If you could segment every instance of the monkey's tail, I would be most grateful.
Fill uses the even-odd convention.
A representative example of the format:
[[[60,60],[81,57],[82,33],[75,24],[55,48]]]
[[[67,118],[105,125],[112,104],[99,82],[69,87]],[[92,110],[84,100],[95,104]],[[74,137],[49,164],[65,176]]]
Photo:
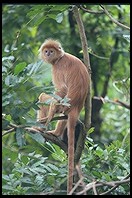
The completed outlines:
[[[69,112],[68,117],[68,122],[67,126],[68,130],[68,173],[67,188],[67,194],[72,190],[73,186],[73,181],[74,165],[74,142],[75,136],[74,138],[75,134],[75,128],[78,117],[78,112],[75,108],[73,111]]]
[[[70,138],[67,138],[71,140],[68,140],[68,174],[67,189],[67,193],[68,193],[72,190],[73,186],[73,179],[74,165],[74,132],[72,131],[70,131],[71,135],[70,133]]]

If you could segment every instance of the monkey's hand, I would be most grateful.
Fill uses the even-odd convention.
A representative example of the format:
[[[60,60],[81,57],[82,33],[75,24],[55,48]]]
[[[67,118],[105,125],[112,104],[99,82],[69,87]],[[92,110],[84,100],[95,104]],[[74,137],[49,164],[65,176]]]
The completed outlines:
[[[46,126],[49,124],[53,117],[52,113],[51,115],[50,113],[49,116],[39,119],[38,122],[45,125]]]

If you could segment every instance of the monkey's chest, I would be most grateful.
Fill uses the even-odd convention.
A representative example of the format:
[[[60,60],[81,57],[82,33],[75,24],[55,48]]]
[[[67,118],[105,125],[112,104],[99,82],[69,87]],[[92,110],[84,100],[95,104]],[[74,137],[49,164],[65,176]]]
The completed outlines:
[[[60,90],[63,89],[65,89],[65,92],[67,88],[66,77],[66,72],[62,72],[61,70],[54,70],[52,73],[52,80],[55,87],[56,88]]]

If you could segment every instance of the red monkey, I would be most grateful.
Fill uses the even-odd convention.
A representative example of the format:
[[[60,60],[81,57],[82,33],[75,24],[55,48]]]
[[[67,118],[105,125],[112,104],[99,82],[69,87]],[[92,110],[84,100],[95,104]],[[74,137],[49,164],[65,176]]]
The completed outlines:
[[[47,62],[51,64],[52,64],[52,77],[53,83],[55,87],[55,94],[61,97],[62,98],[66,97],[69,98],[70,107],[62,106],[55,105],[55,103],[51,104],[49,110],[48,115],[47,117],[43,117],[42,109],[41,108],[39,113],[38,118],[40,122],[45,120],[45,121],[49,122],[53,118],[54,114],[59,112],[64,114],[68,116],[68,120],[62,120],[58,121],[55,130],[49,131],[51,133],[57,136],[61,136],[63,133],[65,128],[67,127],[68,135],[68,173],[67,190],[68,194],[71,190],[73,186],[74,159],[74,136],[76,123],[78,119],[79,115],[80,112],[83,107],[88,91],[89,82],[90,80],[88,72],[86,67],[81,60],[74,56],[68,53],[64,52],[64,51],[61,45],[58,41],[51,39],[47,39],[42,45],[40,49],[40,54],[42,59]],[[44,93],[42,93],[39,98],[40,103],[41,102],[42,102],[46,99],[43,99],[44,95]]]

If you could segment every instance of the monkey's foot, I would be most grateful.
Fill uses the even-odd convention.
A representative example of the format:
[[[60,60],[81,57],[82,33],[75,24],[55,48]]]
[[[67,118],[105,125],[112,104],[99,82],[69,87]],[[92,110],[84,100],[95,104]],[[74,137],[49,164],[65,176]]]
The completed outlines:
[[[58,132],[54,130],[50,131],[48,131],[46,132],[56,136],[57,137],[61,135],[60,133],[56,133]]]

